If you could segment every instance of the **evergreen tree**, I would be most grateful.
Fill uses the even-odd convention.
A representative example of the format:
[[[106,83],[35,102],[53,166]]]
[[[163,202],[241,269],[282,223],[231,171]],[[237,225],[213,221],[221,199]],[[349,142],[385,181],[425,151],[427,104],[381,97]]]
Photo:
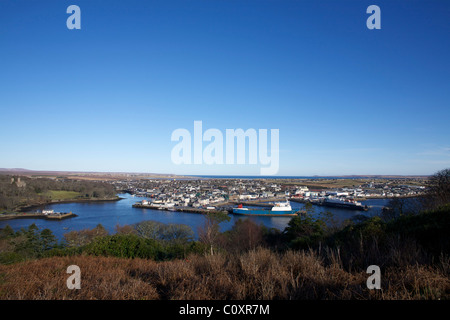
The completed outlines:
[[[12,226],[7,225],[1,230],[0,237],[3,238],[9,238],[14,236],[14,230],[10,227]]]
[[[43,229],[40,234],[40,239],[41,247],[43,251],[49,250],[57,246],[57,240],[50,229],[46,228],[47,229]]]

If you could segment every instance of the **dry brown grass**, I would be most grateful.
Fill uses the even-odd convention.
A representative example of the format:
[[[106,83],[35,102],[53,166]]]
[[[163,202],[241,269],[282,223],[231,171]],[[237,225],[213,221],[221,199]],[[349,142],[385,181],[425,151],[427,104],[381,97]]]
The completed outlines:
[[[0,266],[0,299],[100,299],[104,300],[173,299],[217,300],[272,299],[429,299],[450,298],[450,284],[448,276],[448,265],[443,264],[441,269],[422,266],[410,266],[403,269],[389,268],[382,270],[382,290],[367,290],[366,283],[368,275],[364,272],[348,272],[343,269],[336,252],[329,252],[330,258],[322,259],[313,251],[288,251],[282,254],[275,253],[267,249],[258,248],[245,253],[232,255],[218,254],[212,256],[191,255],[185,260],[158,262],[141,259],[127,259],[107,257],[80,256],[74,257],[56,257]],[[69,290],[66,285],[66,281],[69,276],[66,272],[67,266],[74,264],[81,268],[81,290]]]
[[[43,259],[20,263],[8,266],[0,266],[0,299],[57,299],[61,300],[68,299],[100,299],[104,300],[125,299],[157,299],[158,295],[154,287],[139,279],[130,276],[130,270],[148,268],[153,269],[157,264],[151,261],[99,257],[80,256],[76,257],[60,257]],[[81,270],[81,290],[69,290],[66,285],[66,281],[70,275],[66,273],[67,267],[71,265],[78,265]]]

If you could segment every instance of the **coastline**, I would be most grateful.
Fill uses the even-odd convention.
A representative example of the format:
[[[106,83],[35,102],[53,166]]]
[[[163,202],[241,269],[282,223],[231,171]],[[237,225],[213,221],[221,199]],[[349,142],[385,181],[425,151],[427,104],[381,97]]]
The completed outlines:
[[[48,205],[57,204],[73,203],[94,202],[105,202],[118,201],[123,199],[125,199],[117,196],[116,198],[100,198],[80,199],[76,199],[56,200],[52,200],[40,203],[31,204],[17,207],[12,211],[27,211],[44,206]]]
[[[77,217],[77,215],[71,212],[69,213],[65,213],[57,215],[47,215],[40,213],[23,213],[21,216],[19,213],[15,214],[4,215],[0,216],[0,221],[18,219],[43,219],[51,221],[58,221],[69,218],[76,217]]]

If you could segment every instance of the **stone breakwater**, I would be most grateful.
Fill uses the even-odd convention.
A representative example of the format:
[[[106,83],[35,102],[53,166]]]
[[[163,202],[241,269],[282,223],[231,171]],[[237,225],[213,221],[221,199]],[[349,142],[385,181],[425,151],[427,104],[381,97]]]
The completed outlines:
[[[55,213],[51,214],[35,213],[22,213],[6,214],[0,215],[0,220],[22,219],[34,219],[39,218],[49,220],[60,220],[68,218],[76,217],[77,215],[71,212],[67,213]]]

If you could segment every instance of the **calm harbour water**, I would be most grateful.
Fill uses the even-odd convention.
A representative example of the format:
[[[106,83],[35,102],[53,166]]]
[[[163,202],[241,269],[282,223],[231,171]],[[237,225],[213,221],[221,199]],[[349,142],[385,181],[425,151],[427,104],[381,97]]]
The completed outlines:
[[[30,224],[34,223],[41,229],[47,228],[51,230],[57,238],[62,239],[64,234],[70,231],[94,228],[96,225],[101,224],[111,233],[115,233],[115,229],[116,225],[129,225],[148,220],[158,221],[164,223],[172,223],[189,225],[197,236],[197,230],[204,222],[204,218],[202,214],[186,213],[148,209],[132,208],[132,204],[147,198],[137,197],[133,197],[128,194],[119,194],[123,199],[119,201],[94,203],[76,203],[54,204],[39,208],[40,209],[51,209],[57,212],[72,212],[78,215],[76,217],[58,221],[49,221],[42,219],[18,219],[14,220],[0,221],[0,228],[10,225],[15,230],[22,228],[27,228]],[[359,214],[363,214],[368,216],[372,216],[380,212],[382,207],[386,205],[390,201],[386,199],[374,199],[361,202],[373,207],[366,212],[314,206],[315,212],[329,211],[334,214],[335,219],[341,221],[352,217]],[[229,230],[238,219],[253,219],[257,224],[262,224],[269,228],[276,228],[283,231],[292,217],[250,217],[238,216],[230,214],[231,218],[229,222],[225,222],[221,224],[221,231]],[[304,204],[291,202],[293,209],[302,209]]]

